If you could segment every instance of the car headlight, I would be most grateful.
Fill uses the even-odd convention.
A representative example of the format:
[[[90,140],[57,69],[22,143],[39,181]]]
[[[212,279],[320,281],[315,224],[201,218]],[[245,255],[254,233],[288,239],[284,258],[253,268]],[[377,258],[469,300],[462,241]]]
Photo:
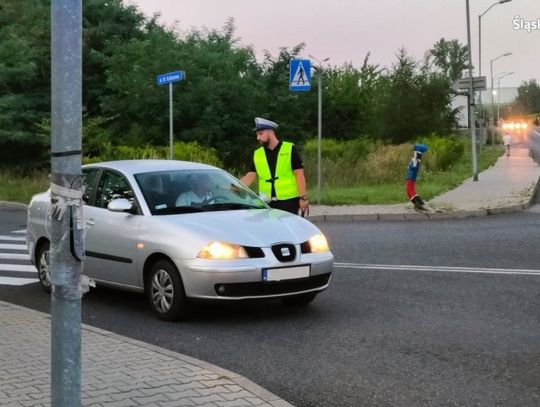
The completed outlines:
[[[310,249],[311,253],[316,253],[325,252],[330,250],[328,244],[327,240],[323,234],[316,234],[308,240],[308,242]]]
[[[211,242],[204,247],[199,253],[197,257],[205,259],[230,259],[249,258],[245,250],[242,246],[230,243],[220,242]]]

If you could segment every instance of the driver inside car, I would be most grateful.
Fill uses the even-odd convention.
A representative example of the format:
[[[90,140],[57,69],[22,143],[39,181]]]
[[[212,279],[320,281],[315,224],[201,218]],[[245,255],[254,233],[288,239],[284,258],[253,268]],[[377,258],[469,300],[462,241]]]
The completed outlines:
[[[189,181],[191,189],[188,191],[182,193],[177,197],[176,204],[177,207],[184,206],[201,206],[214,203],[215,201],[214,195],[212,192],[212,182],[209,175],[204,173],[193,174],[189,177]]]

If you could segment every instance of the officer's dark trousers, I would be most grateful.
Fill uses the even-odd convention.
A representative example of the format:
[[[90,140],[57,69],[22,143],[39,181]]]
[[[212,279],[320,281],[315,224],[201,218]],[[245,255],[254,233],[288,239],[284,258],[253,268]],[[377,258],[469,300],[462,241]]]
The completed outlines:
[[[271,201],[268,203],[270,207],[275,208],[273,209],[278,209],[292,213],[298,215],[299,211],[299,197],[286,200]]]

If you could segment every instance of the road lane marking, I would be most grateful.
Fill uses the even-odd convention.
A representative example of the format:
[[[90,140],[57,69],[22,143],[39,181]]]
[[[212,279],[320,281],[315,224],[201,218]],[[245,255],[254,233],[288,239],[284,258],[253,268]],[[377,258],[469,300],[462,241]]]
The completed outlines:
[[[19,286],[34,283],[39,281],[36,279],[24,278],[4,277],[0,277],[0,285],[6,285]]]
[[[20,229],[22,230],[18,230],[10,232],[11,233],[24,234],[26,233],[26,229]]]
[[[22,241],[24,242],[26,240],[25,237],[16,236],[12,236],[0,235],[0,240],[5,241]]]
[[[30,260],[30,258],[29,254],[9,253],[0,253],[0,259],[5,260]]]
[[[0,244],[0,249],[5,250],[18,250],[27,251],[27,248],[25,244]]]
[[[540,275],[540,270],[528,269],[516,269],[494,268],[455,267],[441,266],[400,265],[367,264],[353,263],[338,263],[334,263],[334,267],[339,268],[345,268],[373,270],[404,271],[426,271],[441,272],[464,273],[495,274],[526,275]]]
[[[4,271],[23,272],[36,272],[36,268],[32,265],[9,264],[0,264],[0,271]]]

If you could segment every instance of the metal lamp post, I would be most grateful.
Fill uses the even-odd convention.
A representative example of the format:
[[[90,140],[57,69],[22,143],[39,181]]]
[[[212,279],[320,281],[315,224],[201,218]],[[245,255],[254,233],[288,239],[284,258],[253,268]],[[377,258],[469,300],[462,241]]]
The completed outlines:
[[[503,57],[509,56],[513,54],[511,52],[507,52],[495,58],[490,60],[490,66],[491,86],[491,115],[493,122],[495,117],[494,110],[494,103],[493,92],[494,87],[493,66],[493,62]],[[494,138],[495,136],[493,132],[492,133],[492,146],[494,146]]]
[[[513,0],[499,0],[486,9],[482,14],[478,15],[478,21],[479,39],[478,48],[479,46],[478,57],[478,67],[479,71],[478,76],[482,77],[482,56],[481,58],[482,42],[481,31],[482,17],[490,11],[494,7],[500,4],[508,3]],[[482,107],[482,91],[479,91],[479,103]]]
[[[473,77],[472,68],[471,38],[470,29],[470,17],[469,0],[466,0],[466,11],[467,33],[467,41],[469,65],[468,69],[469,73],[469,118],[471,139],[473,164],[473,181],[478,181],[477,159],[476,148],[475,120],[474,97]]]
[[[500,113],[500,80],[505,77],[513,74],[515,72],[503,72],[497,76],[498,89],[497,92],[497,123],[499,123]]]
[[[322,60],[322,61],[309,54],[308,56],[318,62],[318,67],[316,68],[318,80],[318,145],[317,168],[317,203],[319,206],[320,202],[321,178],[322,169],[321,168],[322,154],[321,150],[322,134],[322,63],[328,61],[329,57]]]

